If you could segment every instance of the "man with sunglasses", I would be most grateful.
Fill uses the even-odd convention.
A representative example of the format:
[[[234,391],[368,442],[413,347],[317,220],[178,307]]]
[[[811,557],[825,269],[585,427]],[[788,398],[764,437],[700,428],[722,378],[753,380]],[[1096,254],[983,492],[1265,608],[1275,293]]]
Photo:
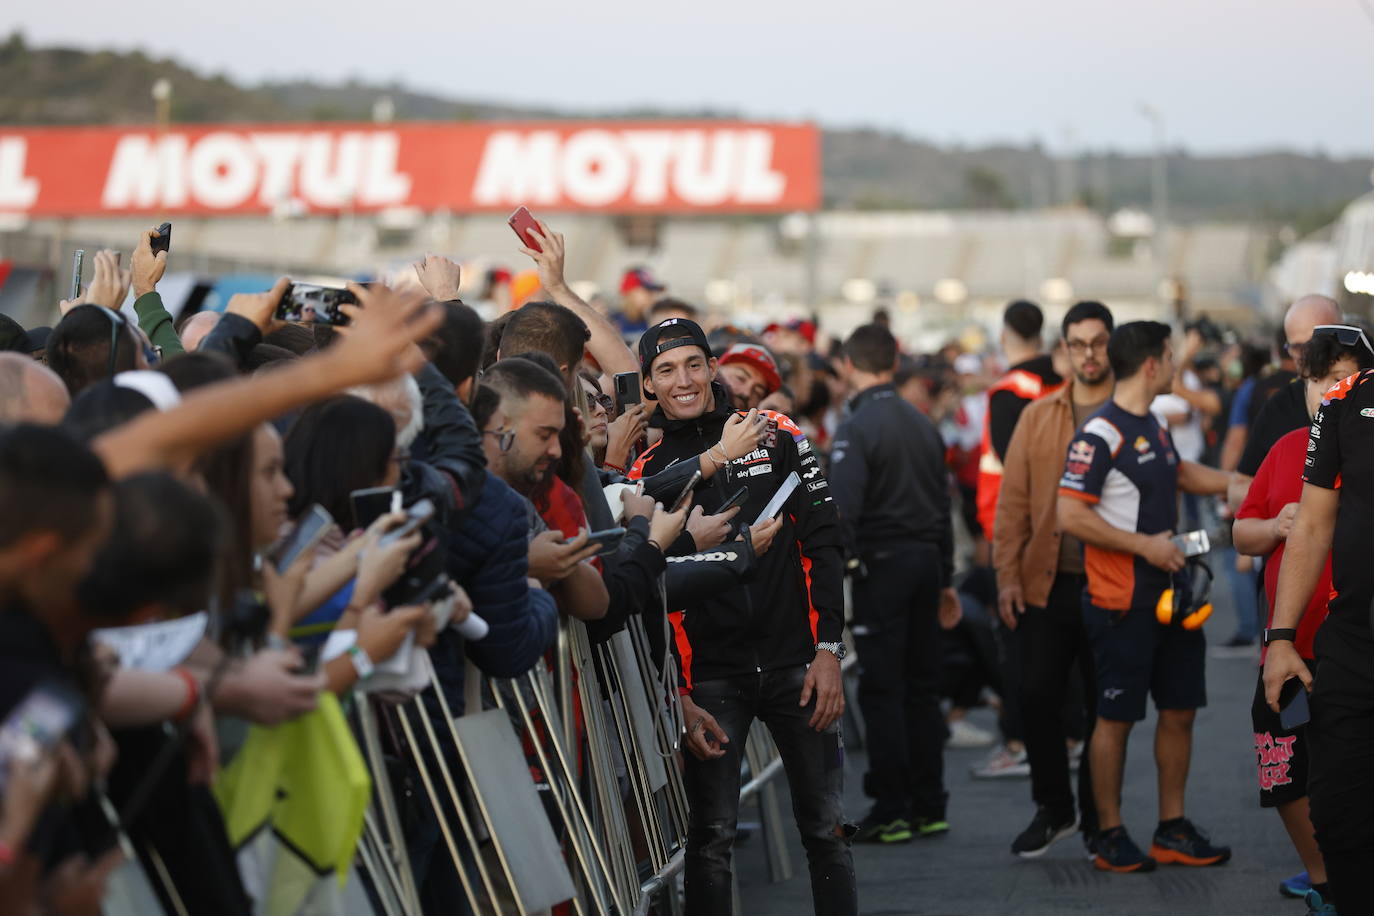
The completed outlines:
[[[1238,507],[1243,500],[1250,481],[1258,471],[1265,457],[1280,439],[1289,432],[1307,425],[1311,419],[1307,406],[1305,387],[1306,371],[1302,351],[1317,326],[1335,326],[1342,322],[1340,306],[1332,299],[1319,295],[1307,295],[1296,300],[1289,308],[1284,319],[1287,352],[1293,357],[1298,377],[1270,397],[1260,411],[1251,427],[1241,459],[1236,469],[1241,476],[1231,488],[1229,499],[1233,507]]]

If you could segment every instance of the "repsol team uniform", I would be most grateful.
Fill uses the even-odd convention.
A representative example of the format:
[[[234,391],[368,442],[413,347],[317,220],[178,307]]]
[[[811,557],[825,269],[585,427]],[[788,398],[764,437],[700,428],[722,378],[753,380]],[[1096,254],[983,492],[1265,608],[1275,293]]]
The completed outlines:
[[[1088,583],[1083,619],[1094,651],[1100,717],[1118,722],[1144,719],[1147,692],[1161,709],[1194,709],[1205,705],[1205,640],[1202,631],[1159,625],[1154,611],[1162,593],[1171,586],[1171,575],[1137,555],[1084,544],[1084,562]],[[1118,529],[1150,535],[1176,529],[1177,520],[1178,458],[1171,437],[1150,414],[1138,417],[1111,401],[1086,421],[1069,446],[1059,494],[1089,503],[1104,521]]]

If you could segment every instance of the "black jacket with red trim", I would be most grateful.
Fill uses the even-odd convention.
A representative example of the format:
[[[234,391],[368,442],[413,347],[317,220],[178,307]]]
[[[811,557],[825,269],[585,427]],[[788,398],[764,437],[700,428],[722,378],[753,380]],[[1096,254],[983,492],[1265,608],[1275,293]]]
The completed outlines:
[[[816,642],[839,642],[844,624],[842,547],[837,513],[815,452],[801,430],[782,413],[763,411],[777,426],[776,436],[697,487],[692,501],[711,514],[743,484],[750,490],[736,520],[752,524],[791,471],[797,473],[802,481],[784,506],[781,528],[767,553],[760,557],[751,581],[671,613],[681,686],[689,691],[693,682],[802,665],[814,659]],[[699,456],[718,441],[733,408],[723,388],[712,383],[716,408],[696,420],[668,420],[660,407],[651,415],[650,426],[663,430],[663,438],[639,457],[629,472],[630,479],[646,478],[685,462],[696,462]]]

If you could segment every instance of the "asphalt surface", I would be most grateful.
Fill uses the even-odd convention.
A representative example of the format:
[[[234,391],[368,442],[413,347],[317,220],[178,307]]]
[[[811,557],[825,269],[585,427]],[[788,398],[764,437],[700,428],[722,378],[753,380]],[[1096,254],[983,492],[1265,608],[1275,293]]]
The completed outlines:
[[[1188,816],[1218,843],[1233,847],[1232,862],[1211,868],[1164,867],[1151,874],[1111,875],[1093,870],[1078,838],[1063,839],[1038,860],[1022,860],[1010,854],[1010,843],[1034,814],[1028,779],[975,780],[968,769],[986,756],[987,750],[947,750],[945,760],[951,830],[947,835],[898,846],[854,846],[861,912],[867,916],[902,914],[1054,914],[1086,912],[1123,914],[1306,913],[1303,903],[1278,896],[1278,881],[1303,869],[1275,813],[1258,807],[1250,711],[1259,650],[1250,658],[1207,658],[1208,706],[1199,712],[1187,798]],[[736,875],[744,914],[763,916],[812,912],[805,858],[796,836],[784,783],[780,781],[782,809],[793,873],[791,880],[770,883],[761,837],[755,832],[736,849]],[[1135,840],[1146,849],[1158,818],[1153,757],[1154,710],[1136,727],[1129,748],[1124,796],[1125,823]],[[847,755],[846,802],[849,819],[857,821],[869,808],[860,788],[865,756],[857,749]],[[1234,633],[1234,614],[1225,596],[1215,596],[1219,608],[1205,629],[1211,644],[1222,643]],[[996,727],[991,712],[977,709],[970,718],[985,729]],[[757,809],[742,810],[741,821],[757,820]]]

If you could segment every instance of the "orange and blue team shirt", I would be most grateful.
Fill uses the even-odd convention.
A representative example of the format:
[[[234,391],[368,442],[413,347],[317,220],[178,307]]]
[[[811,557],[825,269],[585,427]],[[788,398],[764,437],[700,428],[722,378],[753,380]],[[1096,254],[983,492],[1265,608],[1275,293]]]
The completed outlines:
[[[1110,401],[1083,424],[1069,445],[1059,493],[1089,503],[1103,520],[1118,529],[1150,535],[1175,529],[1177,522],[1178,459],[1170,434],[1150,415],[1136,416]],[[1170,576],[1135,554],[1110,550],[1085,544],[1084,560],[1091,600],[1098,608],[1119,611],[1155,606],[1161,593],[1170,586]]]

